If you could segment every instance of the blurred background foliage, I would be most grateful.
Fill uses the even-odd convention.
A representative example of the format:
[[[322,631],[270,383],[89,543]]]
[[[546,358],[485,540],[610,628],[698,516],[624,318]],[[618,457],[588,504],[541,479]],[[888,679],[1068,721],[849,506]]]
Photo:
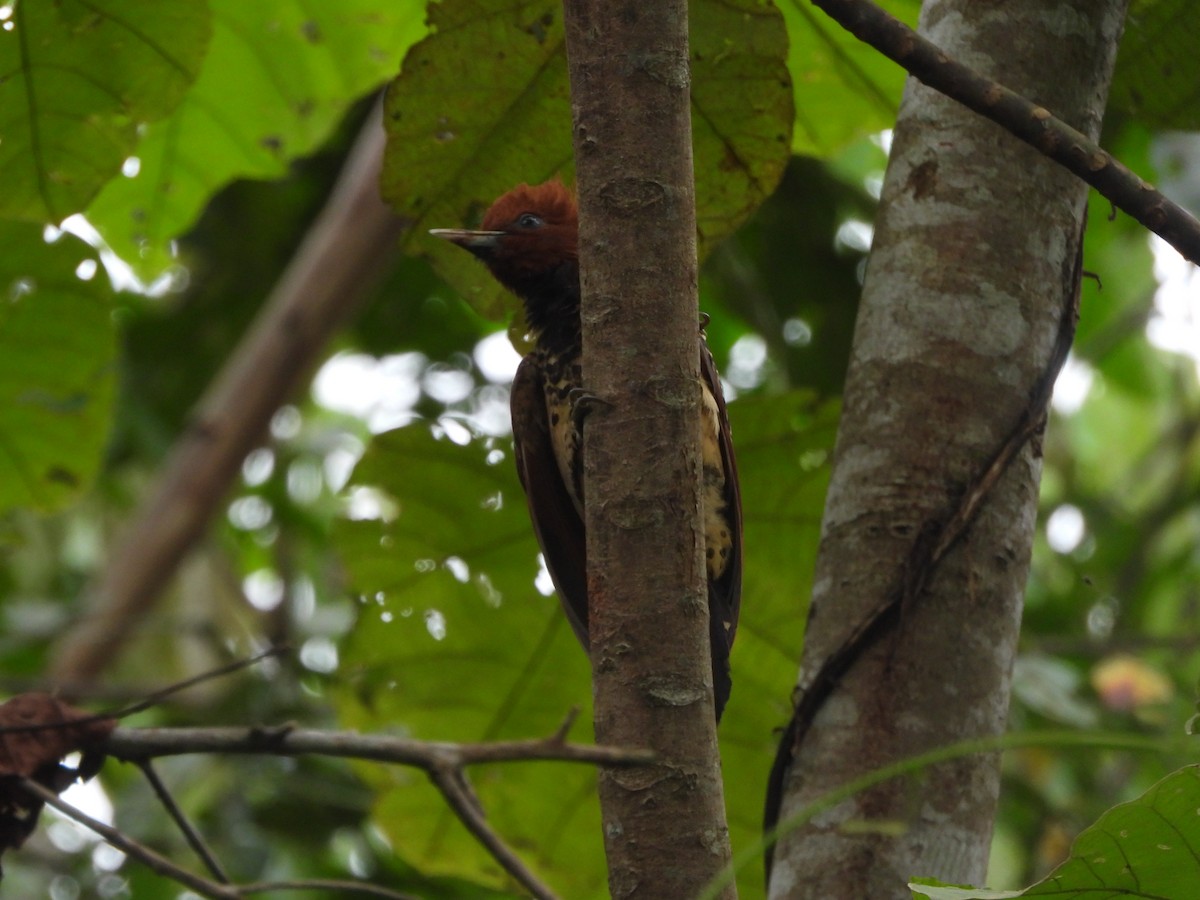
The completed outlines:
[[[578,705],[577,739],[590,738],[588,667],[546,587],[511,464],[506,388],[515,364],[504,309],[476,264],[435,250],[423,226],[468,224],[507,185],[569,171],[569,116],[556,4],[457,0],[425,4],[358,0],[315,6],[295,0],[8,2],[0,6],[0,73],[0,156],[6,173],[0,323],[0,671],[8,693],[43,685],[48,659],[200,395],[245,331],[321,204],[379,89],[393,76],[386,191],[418,226],[360,318],[338,338],[307,390],[278,412],[203,543],[189,556],[149,624],[84,699],[111,704],[278,641],[297,652],[138,716],[130,725],[293,722],[461,740],[547,735]],[[764,781],[795,675],[840,393],[902,73],[799,1],[696,3],[696,81],[722,102],[699,110],[697,183],[707,237],[700,301],[729,394],[745,497],[748,565],[733,698],[720,734],[735,851],[756,839]],[[1092,197],[1081,324],[1045,439],[1042,509],[1012,708],[1012,729],[1102,729],[1163,736],[1162,754],[1042,749],[1008,752],[990,886],[1015,888],[1056,864],[1079,829],[1183,762],[1166,750],[1193,711],[1200,677],[1200,280],[1131,220]],[[446,812],[423,777],[403,769],[308,760],[198,757],[162,761],[162,773],[236,878],[359,877],[436,898],[509,896],[510,885]],[[1135,0],[1103,144],[1178,200],[1200,209],[1200,141],[1194,135],[1197,27],[1183,0]],[[484,767],[471,776],[494,824],[566,897],[603,896],[605,880],[591,770],[562,765]],[[175,898],[180,890],[49,815],[37,835],[4,865],[13,896]],[[182,862],[192,856],[139,775],[113,763],[74,799]],[[59,59],[106,78],[102,86],[63,77]],[[757,865],[742,874],[742,896],[762,894]],[[882,4],[913,23],[917,0]]]

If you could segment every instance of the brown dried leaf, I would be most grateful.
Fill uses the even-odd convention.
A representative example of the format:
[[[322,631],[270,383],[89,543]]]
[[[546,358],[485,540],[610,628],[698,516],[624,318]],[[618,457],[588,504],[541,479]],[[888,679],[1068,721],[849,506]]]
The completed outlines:
[[[79,778],[88,779],[99,770],[104,757],[96,748],[115,727],[115,720],[97,717],[44,693],[28,693],[19,695],[0,705],[0,854],[6,849],[19,847],[35,828],[42,803],[21,788],[21,778],[31,778],[57,794]],[[77,770],[61,764],[63,757],[78,750],[84,756]]]

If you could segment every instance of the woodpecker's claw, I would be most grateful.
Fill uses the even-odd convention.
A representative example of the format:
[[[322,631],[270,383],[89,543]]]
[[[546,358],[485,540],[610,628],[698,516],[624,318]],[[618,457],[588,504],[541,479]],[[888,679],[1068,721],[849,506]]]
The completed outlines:
[[[700,323],[700,331],[703,333],[711,321],[711,316],[704,312],[699,313]]]
[[[613,406],[610,402],[599,397],[582,388],[573,388],[568,393],[568,399],[570,404],[572,424],[578,433],[582,433],[583,420],[598,406]]]

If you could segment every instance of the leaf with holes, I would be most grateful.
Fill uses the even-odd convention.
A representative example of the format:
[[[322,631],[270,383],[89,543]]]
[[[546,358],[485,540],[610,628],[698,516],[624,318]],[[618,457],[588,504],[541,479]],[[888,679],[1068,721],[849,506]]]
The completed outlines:
[[[396,72],[403,50],[425,33],[421,21],[423,5],[382,0],[340,0],[336,3],[308,3],[301,0],[212,0],[213,36],[209,54],[192,90],[170,117],[147,128],[135,151],[139,164],[132,177],[113,180],[88,210],[88,216],[119,255],[132,263],[143,278],[153,277],[171,262],[168,243],[193,224],[214,192],[236,178],[278,178],[285,175],[292,160],[311,152],[324,142],[352,104]]]
[[[83,209],[100,188],[117,174],[136,143],[139,128],[166,115],[178,103],[199,70],[209,39],[209,15],[205,0],[61,0],[57,2],[21,2],[4,7],[9,13],[0,32],[0,170],[5,173],[5,190],[0,193],[0,216],[56,223]]]
[[[72,235],[63,234],[53,245],[45,243],[42,226],[0,220],[0,292],[0,434],[0,514],[19,506],[51,512],[72,500],[96,475],[108,434],[114,400],[117,351],[110,290],[91,249]]]
[[[1061,900],[1107,897],[1153,900],[1193,897],[1200,882],[1200,766],[1190,765],[1164,778],[1136,800],[1113,807],[1077,837],[1068,859],[1043,880],[1020,892],[996,892],[939,885],[910,884],[914,897],[935,900],[988,900],[999,897],[1052,897]]]
[[[431,257],[440,274],[487,317],[499,318],[510,301],[477,266],[466,266],[456,250],[425,235],[426,228],[476,223],[489,202],[520,181],[535,183],[572,168],[571,118],[561,5],[551,0],[446,0],[430,7],[431,35],[411,50],[389,91],[385,119],[389,140],[382,183],[385,197],[413,224],[406,239],[414,250]],[[701,249],[732,231],[774,190],[790,155],[792,104],[784,21],[774,5],[753,0],[698,0],[690,7],[697,220]]]

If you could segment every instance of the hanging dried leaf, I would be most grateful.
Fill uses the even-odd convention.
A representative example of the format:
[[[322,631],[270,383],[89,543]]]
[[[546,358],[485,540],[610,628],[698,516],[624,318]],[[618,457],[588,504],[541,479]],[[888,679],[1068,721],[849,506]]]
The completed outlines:
[[[98,772],[105,758],[96,748],[114,728],[116,720],[97,717],[42,692],[19,695],[0,705],[0,853],[7,849],[19,847],[35,828],[43,802],[21,789],[21,778],[31,778],[57,794],[78,779],[86,780]],[[63,765],[63,757],[75,752],[83,754],[78,769]]]

